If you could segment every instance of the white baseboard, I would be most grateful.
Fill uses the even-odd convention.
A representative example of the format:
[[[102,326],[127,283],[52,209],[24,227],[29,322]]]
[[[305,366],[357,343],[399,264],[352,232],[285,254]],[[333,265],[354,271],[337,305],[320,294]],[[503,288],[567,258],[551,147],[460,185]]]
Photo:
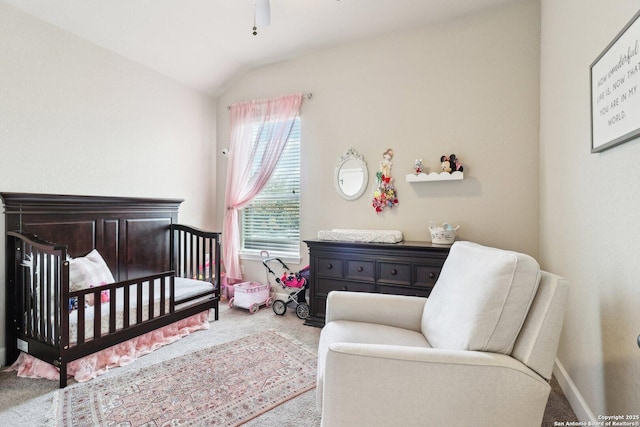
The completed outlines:
[[[570,405],[577,417],[579,421],[586,422],[594,422],[598,421],[581,394],[575,384],[571,379],[568,373],[558,359],[556,357],[553,372]]]

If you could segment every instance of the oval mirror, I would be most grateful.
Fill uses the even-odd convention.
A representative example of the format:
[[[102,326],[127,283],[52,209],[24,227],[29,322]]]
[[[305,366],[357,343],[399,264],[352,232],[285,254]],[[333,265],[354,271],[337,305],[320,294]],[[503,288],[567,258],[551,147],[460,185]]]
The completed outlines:
[[[354,200],[360,197],[366,190],[368,183],[368,171],[366,163],[361,155],[360,156],[352,147],[338,161],[334,176],[334,184],[339,194],[346,200]]]

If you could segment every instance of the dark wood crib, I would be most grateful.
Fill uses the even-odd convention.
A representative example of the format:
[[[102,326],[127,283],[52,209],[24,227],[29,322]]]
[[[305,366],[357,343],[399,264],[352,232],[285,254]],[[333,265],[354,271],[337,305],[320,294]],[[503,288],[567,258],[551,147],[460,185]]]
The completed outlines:
[[[11,193],[0,193],[5,205],[6,245],[6,340],[7,364],[13,363],[22,351],[58,367],[60,371],[60,388],[67,385],[67,363],[199,313],[213,309],[217,321],[220,292],[220,233],[203,231],[177,223],[178,209],[183,200],[138,198]],[[96,248],[112,273],[115,283],[103,284],[86,289],[74,290],[69,289],[69,257],[82,257]],[[204,290],[180,299],[176,283],[177,276],[207,282]],[[80,303],[74,308],[69,301],[100,301],[105,292],[108,303],[87,305]],[[75,332],[70,331],[70,313],[78,320]],[[93,325],[85,324],[85,318],[91,318]],[[94,332],[89,336],[84,332],[87,328]]]

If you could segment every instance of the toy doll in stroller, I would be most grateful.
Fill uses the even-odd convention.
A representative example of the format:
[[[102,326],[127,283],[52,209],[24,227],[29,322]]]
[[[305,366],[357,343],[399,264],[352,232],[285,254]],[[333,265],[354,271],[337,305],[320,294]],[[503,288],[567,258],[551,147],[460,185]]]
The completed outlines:
[[[288,266],[280,258],[267,258],[263,260],[263,264],[267,270],[267,272],[275,277],[275,281],[283,287],[288,293],[287,300],[277,299],[273,302],[272,307],[273,311],[278,315],[285,315],[288,305],[294,305],[297,317],[304,320],[309,316],[309,307],[306,301],[306,289],[308,288],[309,268],[308,266],[296,273],[292,273]],[[269,262],[277,261],[284,270],[284,274],[280,278],[269,266]]]

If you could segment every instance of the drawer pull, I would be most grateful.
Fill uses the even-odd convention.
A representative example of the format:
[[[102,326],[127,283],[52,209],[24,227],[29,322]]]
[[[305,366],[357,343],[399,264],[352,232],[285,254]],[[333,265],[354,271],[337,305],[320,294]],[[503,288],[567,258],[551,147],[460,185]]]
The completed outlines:
[[[364,270],[363,266],[359,266],[357,269],[357,272],[363,272]]]
[[[428,276],[430,279],[434,279],[436,276],[437,275],[433,272],[430,272]]]
[[[391,271],[391,275],[396,275],[398,274],[398,270],[396,269],[392,269]]]
[[[328,270],[329,270],[333,268],[333,266],[330,262],[329,265],[328,263],[326,267],[327,269]]]

